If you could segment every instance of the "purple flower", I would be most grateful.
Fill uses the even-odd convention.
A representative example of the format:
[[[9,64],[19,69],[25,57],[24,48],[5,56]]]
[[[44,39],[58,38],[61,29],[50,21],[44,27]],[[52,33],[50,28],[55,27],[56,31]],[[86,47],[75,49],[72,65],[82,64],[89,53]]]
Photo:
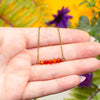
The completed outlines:
[[[67,14],[70,10],[67,8],[69,7],[65,8],[63,6],[61,10],[58,10],[58,14],[57,15],[53,15],[54,19],[53,20],[46,23],[48,25],[55,24],[55,27],[63,28],[67,28],[68,26],[68,22],[70,21],[67,21],[73,17],[71,15],[67,15]]]
[[[90,74],[81,75],[84,76],[86,77],[86,79],[78,85],[81,87],[87,87],[91,88],[91,82],[93,77],[93,73],[88,73]]]

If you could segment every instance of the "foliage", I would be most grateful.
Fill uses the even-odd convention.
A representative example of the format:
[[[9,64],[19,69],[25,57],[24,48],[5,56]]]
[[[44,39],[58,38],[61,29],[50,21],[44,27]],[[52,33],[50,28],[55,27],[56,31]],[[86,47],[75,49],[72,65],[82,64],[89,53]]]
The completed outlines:
[[[47,17],[49,13],[45,10],[47,10],[47,5],[45,4],[40,0],[2,0],[0,4],[0,26],[5,26],[20,27],[26,27],[33,26],[38,22],[36,21],[40,21],[45,27],[47,25],[43,22],[47,21],[46,17]]]
[[[95,0],[91,0],[90,3],[88,0],[85,0],[79,4],[82,5],[86,3],[87,3],[86,6],[87,8],[94,7],[96,2]]]
[[[86,3],[86,7],[93,8],[97,8],[99,11],[96,11],[93,9],[93,15],[91,20],[87,19],[89,18],[85,16],[80,16],[79,21],[77,24],[77,27],[75,28],[80,29],[86,31],[92,36],[94,37],[100,42],[100,8],[96,6],[96,1],[94,0],[90,0],[90,2],[89,2],[86,0],[85,0],[81,3],[79,4],[81,5]]]
[[[75,28],[80,29],[86,31],[92,36],[95,37],[100,43],[100,17],[97,19],[95,19],[95,18],[91,20],[91,24],[89,23],[89,19],[85,16],[81,16],[79,19],[78,26]]]
[[[69,92],[69,93],[71,97],[72,98],[65,98],[62,100],[87,100],[88,97],[95,91],[96,91],[97,88],[96,87],[92,87],[92,89],[91,89],[88,87],[81,88],[77,87],[73,89]]]

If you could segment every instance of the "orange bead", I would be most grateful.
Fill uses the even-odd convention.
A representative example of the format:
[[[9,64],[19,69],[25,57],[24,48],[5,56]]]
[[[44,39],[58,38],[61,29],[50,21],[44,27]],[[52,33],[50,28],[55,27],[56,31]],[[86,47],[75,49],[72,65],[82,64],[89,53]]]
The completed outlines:
[[[44,61],[40,61],[40,64],[43,65],[44,63]]]
[[[52,60],[48,60],[48,63],[51,64],[53,63]]]
[[[46,60],[45,59],[44,64],[48,64],[48,60]]]
[[[61,58],[57,58],[57,63],[60,63],[61,62]]]
[[[53,63],[57,63],[57,59],[53,59],[53,61],[52,59]]]

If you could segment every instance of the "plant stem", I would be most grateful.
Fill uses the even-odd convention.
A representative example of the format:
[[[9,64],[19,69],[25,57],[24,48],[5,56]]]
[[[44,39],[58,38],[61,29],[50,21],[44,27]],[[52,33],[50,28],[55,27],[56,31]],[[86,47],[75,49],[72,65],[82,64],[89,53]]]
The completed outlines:
[[[99,87],[95,84],[93,83],[92,83],[91,84],[91,85],[97,88]]]
[[[96,6],[95,7],[100,10],[100,8]]]
[[[6,19],[4,18],[0,15],[0,19],[4,21],[6,23],[12,27],[16,27]]]
[[[98,88],[88,99],[88,100],[92,100],[94,97],[95,96],[100,92],[100,88]]]

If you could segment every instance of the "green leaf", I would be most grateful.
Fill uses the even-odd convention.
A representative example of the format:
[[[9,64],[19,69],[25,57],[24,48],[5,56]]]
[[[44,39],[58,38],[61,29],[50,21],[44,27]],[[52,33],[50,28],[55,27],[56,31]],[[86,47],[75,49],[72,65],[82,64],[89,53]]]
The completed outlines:
[[[91,6],[95,6],[96,0],[91,0],[90,3]]]
[[[87,0],[84,1],[79,4],[79,6],[80,6],[88,2]]]
[[[79,18],[78,27],[76,28],[81,29],[85,31],[90,32],[91,30],[90,31],[91,27],[91,24],[90,26],[89,20],[86,16],[82,16]]]
[[[93,73],[93,81],[92,82],[97,85],[100,85],[100,69],[98,70],[97,71]]]
[[[95,12],[93,9],[93,15],[91,20],[91,24],[94,25],[97,21],[96,15],[100,13],[100,12]]]
[[[96,58],[100,60],[100,55],[96,57]]]
[[[95,38],[98,40],[99,40],[100,43],[100,35],[99,37],[100,31],[100,16],[97,21],[92,28],[95,34]]]
[[[80,29],[86,31],[92,36],[96,38],[97,39],[95,40],[100,42],[100,17],[98,19],[94,20],[95,17],[97,13],[96,12],[93,16],[93,21],[95,22],[90,22],[93,24],[91,25],[90,26],[89,19],[85,16],[81,16],[79,19],[78,26],[75,28]],[[99,16],[100,16],[100,12],[98,12]]]
[[[34,26],[35,24],[38,20],[43,23],[46,23],[44,22],[48,21],[48,16],[50,15],[48,11],[47,12],[47,7],[49,7],[40,0],[2,0],[2,2],[0,4],[0,26],[8,26],[21,27],[25,27]],[[46,25],[47,24],[43,25],[46,26]]]
[[[62,100],[74,100],[76,99],[70,98],[65,98]]]
[[[34,99],[30,99],[33,100],[38,100],[36,98]]]
[[[89,2],[88,3],[86,6],[87,8],[94,7],[95,7],[95,5],[96,1],[94,0],[92,0]]]
[[[68,27],[70,28],[74,28],[70,22],[68,22]]]
[[[97,88],[92,86],[92,88],[85,87],[83,88],[77,87],[71,90],[70,89],[69,95],[72,97],[68,98],[64,98],[65,100],[87,100],[97,89]],[[82,99],[80,99],[80,98],[81,98]]]
[[[99,93],[95,96],[94,96],[93,100],[100,100],[100,93]]]

